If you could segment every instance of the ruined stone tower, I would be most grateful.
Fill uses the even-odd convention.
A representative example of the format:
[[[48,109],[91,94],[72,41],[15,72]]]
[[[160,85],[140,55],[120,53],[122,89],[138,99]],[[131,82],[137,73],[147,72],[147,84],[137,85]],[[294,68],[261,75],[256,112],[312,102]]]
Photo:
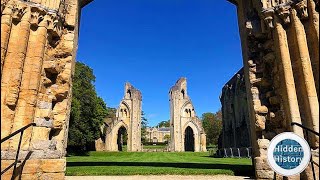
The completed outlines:
[[[303,137],[307,138],[302,128],[295,126],[291,126],[291,122],[299,123],[319,133],[319,19],[319,0],[228,0],[237,6],[239,29],[241,38],[244,68],[244,72],[249,112],[251,135],[256,176],[259,179],[272,179],[276,176],[268,165],[266,152],[271,139],[281,132],[292,131]],[[319,146],[319,137],[309,134],[309,139],[307,139],[312,149],[318,152]],[[305,172],[301,174],[301,178],[308,178],[313,179],[308,168]]]
[[[64,175],[66,164],[65,158],[68,133],[68,128],[71,100],[72,75],[74,70],[75,54],[76,54],[79,29],[79,17],[81,8],[91,1],[89,0],[1,0],[1,139],[21,128],[31,123],[36,123],[35,127],[28,128],[23,134],[21,144],[21,151],[19,157],[21,161],[17,166],[15,173],[12,168],[3,175],[0,179],[10,179],[13,173],[15,177],[34,179],[64,179]],[[14,161],[20,135],[17,135],[1,144],[1,170],[7,167]]]
[[[170,110],[170,133],[171,131],[170,151],[175,151],[179,152],[184,151],[193,151],[197,152],[202,151],[206,151],[206,135],[202,126],[202,122],[200,120],[196,115],[196,113],[190,98],[187,93],[187,83],[186,78],[180,78],[173,87],[169,90]]]
[[[116,118],[106,125],[107,126],[106,130],[105,151],[119,151],[120,136],[119,134],[121,129],[125,128],[127,135],[127,151],[141,151],[141,119],[142,105],[141,103],[142,99],[141,92],[137,89],[133,87],[130,83],[126,83],[125,86],[124,98],[121,101],[116,113]]]

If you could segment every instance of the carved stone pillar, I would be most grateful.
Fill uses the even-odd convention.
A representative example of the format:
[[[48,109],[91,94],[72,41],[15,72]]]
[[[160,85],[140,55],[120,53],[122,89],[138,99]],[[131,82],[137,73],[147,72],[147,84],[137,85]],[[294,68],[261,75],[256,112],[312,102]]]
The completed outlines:
[[[13,130],[14,131],[33,122],[35,107],[37,102],[37,98],[41,75],[44,54],[47,42],[47,30],[48,22],[50,17],[47,15],[45,15],[43,11],[38,12],[35,8],[33,11],[31,9],[31,29],[29,38],[28,47],[23,69],[24,71],[22,78],[21,86],[19,96],[20,97],[17,103],[17,108],[14,119]],[[31,138],[32,129],[27,129],[22,139],[22,149],[27,150],[29,147],[30,138]],[[17,147],[18,140],[17,136],[13,138],[12,147]]]
[[[314,77],[313,75],[311,63],[309,53],[306,36],[303,25],[298,17],[295,9],[292,9],[291,17],[292,21],[292,35],[294,39],[294,45],[296,48],[292,51],[298,51],[292,53],[297,55],[297,71],[299,71],[299,84],[298,88],[301,88],[301,95],[303,100],[299,103],[305,113],[304,124],[319,133],[319,106]],[[315,148],[319,146],[319,137],[312,134],[310,134],[311,138],[311,146]]]
[[[308,8],[309,20],[307,21],[303,21],[305,27],[306,33],[306,37],[307,39],[311,62],[313,71],[313,75],[315,79],[316,88],[317,92],[317,96],[319,97],[319,47],[319,14],[316,10],[316,3],[312,0],[308,0]]]
[[[1,35],[1,75],[2,73],[2,68],[4,64],[4,60],[6,52],[7,52],[7,48],[10,35],[11,28],[12,22],[12,9],[9,4],[8,6],[4,7],[6,8],[2,11],[1,22],[1,30],[2,28]]]
[[[276,24],[274,34],[275,40],[274,38],[275,46],[280,48],[277,52],[279,57],[281,61],[279,62],[280,66],[280,73],[284,73],[280,76],[283,77],[283,81],[287,83],[284,84],[283,90],[284,88],[283,95],[283,105],[286,111],[286,114],[289,121],[288,126],[290,126],[290,123],[293,122],[300,123],[301,125],[301,120],[298,103],[296,91],[294,79],[291,62],[286,32],[283,27],[281,23],[277,22],[274,24]],[[303,131],[301,128],[297,127],[293,127],[292,130],[296,133],[301,136],[303,136]]]
[[[32,179],[64,179],[64,175],[66,164],[65,158],[68,134],[69,119],[71,102],[72,75],[74,71],[75,57],[77,46],[79,21],[78,17],[83,4],[87,4],[91,0],[32,0],[28,1],[12,0],[3,0],[1,3],[1,51],[1,139],[13,132],[33,122],[37,125],[35,127],[31,127],[24,131],[22,138],[19,159],[23,162],[18,164],[15,172],[11,169],[1,176],[1,179],[9,179],[13,176],[23,179],[27,178]],[[1,144],[1,170],[6,168],[15,160],[15,153],[18,147],[20,135],[16,135],[6,142]]]
[[[6,57],[5,57],[1,80],[1,129],[2,131],[1,136],[2,138],[8,135],[12,130],[14,115],[16,108],[22,75],[23,71],[24,61],[26,54],[30,30],[30,15],[31,17],[30,6],[29,8],[22,3],[18,3],[12,6],[13,16],[12,15],[13,21]],[[5,150],[7,147],[7,141],[1,145]]]
[[[256,179],[272,179],[280,176],[275,174],[268,166],[266,158],[266,150],[270,140],[278,134],[287,131],[292,131],[303,137],[307,136],[300,127],[290,125],[291,122],[301,123],[319,132],[319,101],[317,93],[319,93],[319,44],[319,30],[318,26],[319,12],[319,5],[318,1],[310,0],[301,0],[297,1],[281,0],[279,1],[267,0],[258,1],[254,0],[228,0],[238,6],[239,27],[241,38],[245,74],[249,114],[251,119],[250,124],[255,169],[256,169]],[[314,137],[309,142],[311,146],[315,150],[319,148],[319,139]],[[302,178],[308,177],[310,168],[302,174]]]

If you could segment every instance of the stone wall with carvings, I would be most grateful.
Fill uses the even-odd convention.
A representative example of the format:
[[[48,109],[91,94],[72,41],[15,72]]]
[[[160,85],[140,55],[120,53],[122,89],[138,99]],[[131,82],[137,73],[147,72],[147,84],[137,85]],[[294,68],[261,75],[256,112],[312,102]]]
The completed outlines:
[[[319,102],[318,98],[319,92],[319,0],[228,0],[237,6],[238,20],[242,46],[245,79],[249,112],[251,135],[256,176],[259,179],[272,179],[280,176],[274,174],[272,170],[268,165],[266,157],[267,148],[271,139],[278,134],[285,131],[292,131],[305,138],[306,136],[300,127],[289,125],[293,122],[301,123],[306,126],[318,132],[319,132]],[[315,136],[309,136],[308,142],[314,150],[319,149],[319,138]],[[310,167],[306,171],[301,174],[301,178],[308,178],[312,179],[310,172]]]
[[[170,151],[176,151],[178,152],[185,151],[185,136],[186,130],[189,126],[193,130],[194,146],[194,152],[206,151],[206,135],[202,126],[202,122],[197,116],[194,107],[190,98],[187,93],[187,83],[186,78],[180,78],[170,90],[169,92],[170,108],[170,134],[171,132],[170,139],[171,137],[170,144]]]
[[[88,3],[90,0],[31,0],[27,1],[19,0],[1,0],[1,139],[26,125],[34,122],[37,125],[28,129],[23,133],[21,144],[21,151],[19,158],[23,162],[18,164],[17,172],[9,171],[5,174],[1,176],[1,179],[10,179],[12,174],[33,179],[63,179],[66,165],[65,156],[67,143],[69,115],[70,114],[72,77],[74,69],[75,56],[77,48],[79,21],[79,16],[82,5]],[[19,141],[19,135],[18,135],[1,144],[1,171],[9,164],[15,157]]]
[[[247,99],[245,81],[243,72],[243,68],[237,72],[225,85],[222,90],[221,94],[220,99],[222,106],[222,113],[223,127],[219,144],[219,148],[232,148],[251,147],[250,138],[250,127]]]

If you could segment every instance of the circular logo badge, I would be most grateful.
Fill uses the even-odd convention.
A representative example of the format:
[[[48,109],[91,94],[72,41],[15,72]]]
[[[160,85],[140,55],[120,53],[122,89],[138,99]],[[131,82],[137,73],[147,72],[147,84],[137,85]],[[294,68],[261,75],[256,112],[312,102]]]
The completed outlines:
[[[308,165],[310,161],[311,153],[310,148],[306,140],[302,138],[296,134],[292,132],[286,132],[278,135],[272,139],[268,148],[267,156],[269,164],[274,171],[284,176],[290,176],[298,174],[302,172]]]

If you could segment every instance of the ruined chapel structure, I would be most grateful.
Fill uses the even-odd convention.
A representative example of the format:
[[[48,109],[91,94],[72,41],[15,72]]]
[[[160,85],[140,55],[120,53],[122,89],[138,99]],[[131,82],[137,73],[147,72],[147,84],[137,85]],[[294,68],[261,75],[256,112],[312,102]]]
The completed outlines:
[[[25,179],[64,179],[66,164],[65,156],[67,143],[69,118],[71,101],[72,76],[74,71],[75,57],[77,47],[79,28],[79,17],[81,9],[92,0],[1,0],[1,139],[21,128],[31,123],[36,123],[36,125],[25,130],[22,137],[19,157],[21,161],[14,172],[12,167],[2,175],[0,179],[11,179],[11,177]],[[1,172],[14,162],[19,142],[20,133],[1,144]]]
[[[222,90],[221,94],[220,99],[222,106],[222,118],[223,126],[220,139],[219,140],[219,148],[244,148],[251,147],[250,132],[250,126],[248,109],[247,100],[246,88],[245,83],[243,72],[243,68],[237,72],[225,85]]]
[[[238,20],[240,34],[241,38],[247,99],[249,113],[251,142],[253,149],[253,160],[257,179],[268,179],[281,178],[268,166],[267,159],[267,148],[271,139],[280,133],[287,131],[292,131],[303,137],[307,138],[303,129],[297,126],[291,126],[291,122],[299,123],[319,133],[319,101],[318,97],[319,93],[319,0],[228,0],[237,6]],[[319,151],[319,137],[313,135],[309,133],[308,141],[314,153]],[[312,174],[309,166],[306,171],[293,178],[312,179]],[[314,160],[318,162],[318,157],[314,156]],[[319,177],[319,170],[317,174]]]
[[[125,141],[123,138],[127,137],[127,151],[141,151],[141,129],[142,97],[141,92],[137,89],[133,87],[130,83],[126,83],[125,86],[124,98],[121,101],[116,113],[116,118],[108,122],[105,122],[103,130],[104,138],[102,141],[96,141],[96,147],[99,147],[98,150],[103,151],[123,151],[123,141]]]
[[[206,135],[202,126],[202,122],[196,115],[196,113],[190,98],[187,93],[187,83],[186,78],[180,78],[173,87],[169,90],[170,110],[170,130],[171,136],[170,134],[171,139],[170,144],[170,151],[178,151],[176,152],[191,151],[198,152],[202,151],[206,151]]]

